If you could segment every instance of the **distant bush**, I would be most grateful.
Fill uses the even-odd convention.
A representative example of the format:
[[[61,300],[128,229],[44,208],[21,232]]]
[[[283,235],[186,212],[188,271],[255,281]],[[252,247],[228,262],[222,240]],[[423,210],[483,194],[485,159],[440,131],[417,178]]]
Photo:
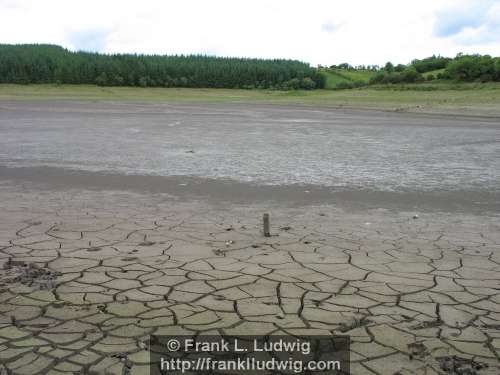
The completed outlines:
[[[398,65],[394,67],[394,71],[399,72],[401,72],[405,70],[406,69],[406,65],[400,64],[398,64]]]
[[[416,70],[417,72],[422,73],[445,68],[452,59],[440,56],[433,56],[420,60],[413,60],[411,64]]]
[[[380,84],[385,82],[387,74],[385,72],[381,71],[379,71],[370,78],[369,83],[372,84]]]
[[[147,87],[148,85],[148,79],[145,77],[140,77],[138,81],[138,86],[143,87]]]
[[[346,81],[338,83],[335,87],[335,89],[350,89],[354,88],[354,86],[353,82]]]
[[[294,78],[286,82],[286,86],[285,89],[292,90],[296,90],[301,88],[301,80],[298,79],[298,78]]]
[[[500,58],[496,58],[495,61],[495,79],[496,81],[500,81]]]
[[[451,79],[459,81],[473,81],[477,80],[482,82],[491,81],[498,77],[498,58],[494,60],[491,56],[485,55],[486,56],[476,55],[460,55],[448,64],[446,71],[447,76]]]
[[[104,72],[97,76],[96,80],[95,78],[95,83],[99,86],[107,86],[108,84],[108,79],[106,73],[105,74]]]
[[[384,70],[389,73],[390,73],[394,72],[394,66],[391,62],[387,62],[384,67]]]
[[[424,81],[424,79],[422,75],[416,71],[416,69],[412,67],[408,67],[401,72],[397,72],[393,71],[392,72],[386,71],[381,71],[376,73],[370,80],[369,84],[385,84],[408,83],[412,83]]]
[[[350,89],[359,88],[367,85],[367,83],[366,82],[357,80],[358,81],[349,81],[339,82],[335,87],[335,89]]]
[[[331,68],[336,69],[341,69],[350,70],[354,68],[349,64],[347,63],[342,63],[336,66],[334,65],[332,65]]]
[[[316,83],[310,78],[308,77],[301,79],[301,88],[305,89],[306,90],[311,90],[315,88],[316,87]]]
[[[404,71],[400,73],[400,77],[399,78],[400,82],[411,83],[420,82],[424,80],[424,79],[421,73],[417,72],[417,70],[413,67],[409,67],[404,70]]]

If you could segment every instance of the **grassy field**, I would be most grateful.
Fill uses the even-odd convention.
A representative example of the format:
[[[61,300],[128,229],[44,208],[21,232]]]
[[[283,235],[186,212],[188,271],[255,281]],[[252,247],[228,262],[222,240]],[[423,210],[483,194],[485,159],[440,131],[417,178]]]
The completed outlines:
[[[346,83],[359,82],[368,83],[369,80],[374,73],[375,72],[368,71],[356,70],[336,69],[334,70],[330,69],[328,70],[324,70],[320,73],[326,77],[325,89],[335,89],[339,84]]]
[[[464,113],[482,115],[500,116],[500,83],[476,84],[455,84],[443,82],[412,85],[373,86],[358,89],[346,90],[281,91],[261,90],[213,89],[159,88],[109,87],[102,87],[87,85],[0,85],[0,112],[2,102],[16,100],[58,100],[159,102],[180,102],[184,101],[195,102],[260,103],[292,104],[394,111],[457,113]]]
[[[325,88],[328,89],[335,89],[340,83],[344,83],[349,82],[351,81],[345,77],[341,74],[337,72],[328,71],[324,71],[321,73],[325,78]]]
[[[441,74],[445,72],[445,68],[441,68],[443,69],[439,69],[431,71],[424,73],[423,74],[424,77],[429,77],[427,76],[433,75],[435,78],[440,72]]]

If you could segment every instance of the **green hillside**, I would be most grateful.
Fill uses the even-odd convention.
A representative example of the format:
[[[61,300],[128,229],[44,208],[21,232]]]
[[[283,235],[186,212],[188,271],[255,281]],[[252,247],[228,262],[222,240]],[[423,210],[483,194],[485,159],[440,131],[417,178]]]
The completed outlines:
[[[444,73],[446,69],[444,68],[440,68],[442,69],[438,69],[424,73],[423,74],[424,77],[426,78],[430,76],[434,76],[432,77],[437,78],[437,75],[440,74],[444,74]]]
[[[354,86],[362,86],[368,84],[369,80],[373,76],[374,72],[367,70],[360,70],[338,69],[323,69],[319,72],[325,77],[325,88],[327,89],[350,88]]]

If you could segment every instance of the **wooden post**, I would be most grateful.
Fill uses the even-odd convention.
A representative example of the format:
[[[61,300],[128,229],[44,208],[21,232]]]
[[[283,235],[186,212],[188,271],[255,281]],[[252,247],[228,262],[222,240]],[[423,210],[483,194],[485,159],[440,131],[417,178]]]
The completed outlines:
[[[266,237],[270,237],[270,225],[269,214],[267,213],[266,212],[263,216],[263,228],[264,236]]]

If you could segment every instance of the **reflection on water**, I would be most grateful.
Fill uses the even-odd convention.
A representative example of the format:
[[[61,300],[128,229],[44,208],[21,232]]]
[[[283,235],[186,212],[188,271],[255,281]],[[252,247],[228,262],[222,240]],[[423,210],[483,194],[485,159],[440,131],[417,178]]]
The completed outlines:
[[[0,164],[12,166],[45,165],[66,167],[95,171],[110,171],[130,174],[189,175],[217,178],[221,177],[266,184],[310,183],[343,189],[404,190],[414,191],[433,190],[500,190],[500,124],[487,120],[442,118],[378,113],[349,113],[321,110],[264,106],[222,105],[184,105],[52,104],[50,108],[42,104],[17,103],[0,112]]]

